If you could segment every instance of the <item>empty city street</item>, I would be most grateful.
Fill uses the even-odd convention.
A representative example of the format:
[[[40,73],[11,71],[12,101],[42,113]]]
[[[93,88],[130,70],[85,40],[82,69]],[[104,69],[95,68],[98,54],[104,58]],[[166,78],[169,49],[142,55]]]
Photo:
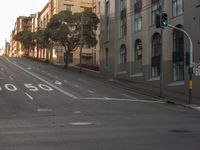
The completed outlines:
[[[47,63],[30,59],[22,58],[9,58],[1,56],[0,59],[0,150],[123,150],[199,150],[200,144],[200,112],[183,106],[170,104],[164,101],[136,93],[119,86],[115,86],[111,83],[97,76],[84,73],[80,74],[78,70],[74,69],[67,69]]]

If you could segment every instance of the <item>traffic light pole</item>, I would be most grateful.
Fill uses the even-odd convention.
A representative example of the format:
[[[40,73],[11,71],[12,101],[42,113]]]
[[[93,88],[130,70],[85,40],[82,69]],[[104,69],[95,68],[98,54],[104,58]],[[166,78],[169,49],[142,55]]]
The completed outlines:
[[[164,97],[163,96],[163,28],[161,28],[161,33],[160,31],[161,35],[161,43],[160,58],[160,98]]]
[[[189,40],[190,45],[190,49],[189,54],[190,52],[189,61],[189,69],[188,73],[189,71],[189,75],[188,90],[189,90],[188,93],[189,91],[188,96],[188,103],[191,104],[192,102],[192,85],[193,87],[192,82],[193,67],[193,44],[191,39],[188,33],[184,30],[180,28],[173,26],[169,24],[168,27],[178,30],[184,33]]]

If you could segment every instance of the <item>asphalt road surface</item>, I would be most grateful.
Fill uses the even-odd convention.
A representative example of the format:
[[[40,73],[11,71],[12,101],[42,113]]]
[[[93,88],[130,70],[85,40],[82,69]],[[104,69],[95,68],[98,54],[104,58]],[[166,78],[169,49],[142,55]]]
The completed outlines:
[[[169,104],[157,99],[135,93],[132,91],[126,90],[122,87],[118,87],[114,86],[110,83],[86,74],[81,74],[76,70],[68,70],[45,63],[23,58],[10,58],[0,57],[0,150],[123,150],[200,150],[200,112],[182,106]]]

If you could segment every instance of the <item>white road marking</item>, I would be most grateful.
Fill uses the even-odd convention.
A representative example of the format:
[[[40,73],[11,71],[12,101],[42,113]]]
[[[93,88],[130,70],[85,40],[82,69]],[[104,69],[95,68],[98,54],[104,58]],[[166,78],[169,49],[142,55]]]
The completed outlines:
[[[103,97],[103,99],[107,100],[111,99],[108,97]]]
[[[9,79],[11,80],[14,80],[11,75],[10,77],[9,75]]]
[[[26,70],[20,66],[16,64],[15,64],[12,62],[7,58],[7,61],[14,65],[25,72],[39,80],[47,84],[55,89],[63,94],[72,98],[76,99],[78,98],[74,95],[66,91],[65,91],[62,89],[54,85],[42,78],[38,76],[33,73],[29,72],[31,71]]]
[[[58,85],[62,85],[62,82],[56,80],[54,83],[54,84]]]
[[[25,93],[26,95],[29,99],[33,100],[33,97],[27,93]]]
[[[156,100],[154,101],[152,100],[147,100],[133,99],[135,100],[131,99],[127,99],[113,98],[103,97],[105,98],[98,98],[92,97],[94,98],[88,97],[84,97],[86,98],[79,98],[77,99],[88,100],[93,100],[108,101],[121,101],[134,102],[149,103],[159,103],[162,104],[167,102]]]
[[[29,70],[33,69],[31,67],[27,67],[28,71]]]
[[[42,108],[37,109],[38,112],[52,112],[52,109]]]
[[[131,99],[136,99],[136,98],[123,93],[119,94],[121,95]]]
[[[94,94],[95,92],[91,90],[88,90],[89,93]]]
[[[92,123],[90,122],[71,122],[68,124],[75,126],[85,126],[92,125]]]
[[[35,92],[39,90],[37,87],[31,84],[25,83],[24,86],[30,90],[28,91],[31,91]]]
[[[75,111],[72,113],[77,114],[81,114],[83,112],[79,111]]]
[[[4,86],[7,90],[12,92],[17,91],[17,87],[15,85],[11,84],[5,84]]]

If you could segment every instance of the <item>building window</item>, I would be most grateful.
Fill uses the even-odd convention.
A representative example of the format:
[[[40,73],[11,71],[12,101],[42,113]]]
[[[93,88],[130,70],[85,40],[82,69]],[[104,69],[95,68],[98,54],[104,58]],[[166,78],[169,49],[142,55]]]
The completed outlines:
[[[106,39],[108,42],[109,38],[109,1],[106,1],[105,10],[105,14],[106,22],[105,20],[106,32]]]
[[[161,12],[161,7],[160,0],[152,0],[151,13],[151,24],[154,25],[155,25],[155,20],[156,14],[160,14]]]
[[[141,31],[142,27],[142,18],[141,13],[136,13],[134,16],[134,31],[136,32]]]
[[[126,6],[126,0],[120,0],[120,38],[125,37],[126,36],[127,28],[127,22],[126,13],[127,15]]]
[[[120,64],[125,64],[127,61],[127,53],[126,46],[125,45],[121,45],[120,50]]]
[[[108,48],[106,48],[105,53],[105,61],[106,59],[105,65],[108,66],[108,60],[109,56],[108,58],[109,51]]]
[[[72,5],[65,5],[65,10],[70,11],[72,11]]]
[[[84,7],[84,11],[87,11],[92,12],[92,8],[90,7]]]
[[[135,61],[138,61],[142,60],[142,41],[139,39],[137,39],[135,43]]]
[[[172,0],[172,4],[173,10],[172,9],[173,16],[177,16],[182,14],[183,12],[183,0]]]
[[[173,40],[173,80],[176,81],[180,81],[184,80],[184,35],[181,31],[175,30],[174,29]],[[182,25],[176,27],[182,28],[184,27],[180,26]]]
[[[160,59],[161,43],[161,38],[160,34],[156,33],[153,35],[152,42],[152,70],[151,68],[152,72],[152,77],[156,77],[160,76]]]
[[[134,16],[134,31],[136,32],[141,31],[142,27],[142,13],[141,15],[142,7],[142,0],[136,0],[134,6],[134,11],[135,15]]]

